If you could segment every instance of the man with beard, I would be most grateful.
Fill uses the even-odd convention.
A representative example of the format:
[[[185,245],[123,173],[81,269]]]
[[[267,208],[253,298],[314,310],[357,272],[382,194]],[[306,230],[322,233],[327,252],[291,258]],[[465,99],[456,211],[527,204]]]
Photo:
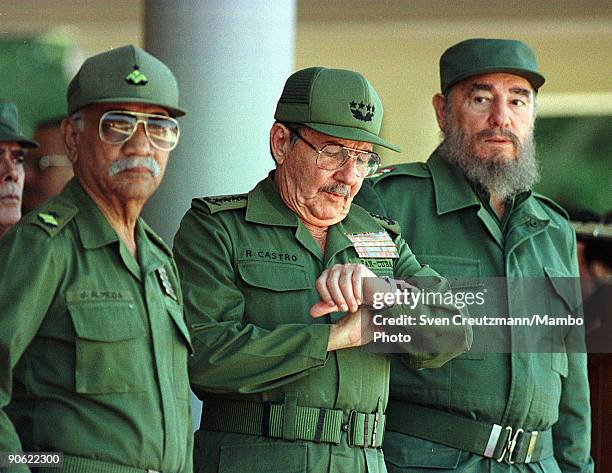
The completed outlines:
[[[4,301],[0,309],[0,452],[62,452],[63,465],[46,462],[49,467],[61,466],[64,472],[92,473],[97,472],[132,473],[150,471],[191,473],[192,435],[187,360],[192,347],[183,317],[182,297],[171,250],[139,217],[142,207],[160,184],[172,149],[178,144],[179,126],[175,117],[185,114],[179,106],[177,81],[166,65],[140,48],[126,46],[88,58],[68,86],[68,118],[61,123],[64,142],[75,176],[60,193],[21,220],[0,242],[0,300]],[[8,471],[30,471],[21,461]]]
[[[429,268],[422,268],[398,234],[400,230],[392,220],[377,218],[351,203],[365,177],[376,170],[381,158],[371,151],[374,143],[396,149],[379,137],[384,107],[375,90],[363,76],[353,71],[315,67],[296,72],[288,78],[276,109],[275,122],[270,131],[270,147],[276,169],[247,194],[196,199],[182,221],[175,240],[175,251],[185,293],[186,310],[196,353],[190,360],[190,379],[194,392],[203,402],[202,422],[195,438],[194,468],[201,473],[273,473],[288,472],[385,473],[385,463],[380,447],[384,428],[388,389],[389,357],[364,348],[372,339],[370,314],[359,304],[372,305],[374,292],[391,296],[390,282],[373,276],[406,278],[417,275],[421,289],[442,290],[448,286]],[[400,358],[411,368],[434,368],[469,348],[471,337],[470,327],[442,327],[430,350],[414,351]],[[451,306],[418,304],[418,312],[446,318],[455,312]],[[390,316],[405,313],[404,306],[390,304]]]
[[[440,61],[441,91],[432,101],[444,140],[425,163],[405,164],[389,168],[368,182],[356,200],[369,210],[399,219],[403,235],[419,259],[448,278],[512,278],[519,281],[545,281],[550,294],[538,294],[538,298],[562,301],[555,293],[555,277],[577,277],[576,240],[564,210],[552,201],[530,190],[538,178],[533,135],[537,90],[544,82],[531,49],[520,41],[494,39],[470,39],[454,45],[443,54]],[[584,353],[535,353],[494,347],[519,342],[514,331],[508,327],[498,330],[474,327],[474,344],[482,348],[478,354],[472,350],[437,370],[410,371],[395,362],[392,366],[388,430],[383,444],[389,473],[424,471],[426,467],[459,471],[499,471],[590,472],[593,466],[589,456],[590,442],[589,397]],[[523,301],[515,299],[504,282],[499,293],[487,300],[490,315],[512,313]]]
[[[24,148],[34,148],[38,146],[36,142],[28,139],[19,133],[18,110],[12,102],[0,99],[0,238],[14,225],[21,219],[21,204],[24,181]]]

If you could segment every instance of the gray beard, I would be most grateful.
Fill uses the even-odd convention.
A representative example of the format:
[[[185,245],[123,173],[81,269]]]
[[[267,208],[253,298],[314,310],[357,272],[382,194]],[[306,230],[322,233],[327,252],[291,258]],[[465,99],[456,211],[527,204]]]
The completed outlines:
[[[458,167],[464,174],[469,181],[480,186],[489,193],[489,195],[500,201],[506,201],[520,193],[531,189],[539,180],[540,176],[537,162],[535,156],[535,141],[532,133],[522,145],[515,135],[509,136],[506,131],[504,135],[512,138],[516,148],[517,158],[511,159],[495,154],[484,160],[470,154],[470,140],[461,129],[454,128],[445,132],[443,141],[439,147],[440,156],[451,164]]]

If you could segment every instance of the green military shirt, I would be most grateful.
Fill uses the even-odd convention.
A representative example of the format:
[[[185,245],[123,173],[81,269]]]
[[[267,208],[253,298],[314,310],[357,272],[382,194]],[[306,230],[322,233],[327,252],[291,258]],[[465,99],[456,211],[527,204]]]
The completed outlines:
[[[493,277],[550,279],[552,292],[556,277],[578,277],[575,236],[563,211],[553,202],[532,192],[517,196],[501,222],[459,171],[434,153],[426,163],[405,164],[383,171],[381,176],[366,181],[356,201],[370,210],[399,219],[403,236],[410,244],[418,260],[449,278],[484,278]],[[585,472],[593,470],[589,456],[590,442],[590,409],[585,355],[581,353],[476,353],[468,352],[437,370],[412,371],[404,369],[401,364],[392,364],[389,415],[400,414],[410,416],[411,405],[421,405],[455,413],[467,418],[532,431],[552,428],[555,456],[534,464],[513,465],[516,471],[553,472]],[[390,473],[419,471],[424,464],[441,468],[464,468],[474,471],[507,471],[508,465],[475,455],[464,455],[460,450],[395,432],[387,432],[384,448]],[[509,304],[501,313],[512,313],[516,299],[503,293],[496,304]],[[474,346],[482,341],[478,327],[474,327]],[[574,309],[577,302],[575,297],[564,310]],[[486,337],[494,333],[487,327]],[[500,334],[500,340],[509,336]]]
[[[439,288],[446,286],[434,272],[418,264],[405,242],[394,232],[392,236],[399,252],[399,258],[359,258],[347,234],[384,231],[393,227],[388,219],[377,220],[355,205],[343,221],[329,228],[324,254],[301,221],[283,202],[270,176],[245,195],[196,199],[183,220],[175,241],[175,253],[185,295],[186,313],[196,354],[190,361],[190,379],[193,390],[203,402],[203,426],[196,434],[194,461],[199,472],[243,473],[248,471],[277,472],[386,472],[380,449],[349,447],[345,431],[337,444],[289,440],[290,433],[277,440],[259,434],[261,421],[251,419],[250,426],[244,425],[246,415],[237,402],[222,413],[214,412],[220,402],[243,401],[282,403],[287,407],[291,400],[298,406],[341,410],[345,423],[351,412],[372,413],[385,410],[388,393],[389,358],[360,347],[327,352],[330,325],[345,315],[337,313],[316,320],[309,315],[309,308],[320,299],[314,283],[323,270],[337,264],[364,263],[379,275],[397,276],[428,275],[437,278]],[[449,329],[447,335],[455,340],[456,353],[411,355],[404,360],[410,368],[435,367],[469,347],[471,333],[463,327]],[[422,309],[443,316],[457,312],[446,305]],[[299,430],[300,425],[290,424],[287,431]],[[217,418],[216,426],[209,426],[211,416]],[[248,427],[254,434],[241,433]],[[242,423],[240,429],[227,427]]]
[[[160,238],[139,218],[136,225],[137,261],[78,182],[73,179],[61,194],[25,217],[0,242],[0,259],[3,263],[0,288],[0,397],[0,451],[51,451],[73,456],[70,472],[107,471],[88,460],[166,472],[191,472],[192,436],[187,361],[190,350],[189,334],[183,318],[182,295],[171,253]]]

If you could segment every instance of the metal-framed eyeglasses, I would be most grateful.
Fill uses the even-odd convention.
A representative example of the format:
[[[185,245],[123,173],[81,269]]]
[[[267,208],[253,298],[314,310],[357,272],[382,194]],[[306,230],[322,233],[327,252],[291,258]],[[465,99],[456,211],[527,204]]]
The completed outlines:
[[[177,146],[180,134],[180,128],[177,120],[169,116],[122,110],[110,110],[102,114],[99,121],[99,136],[102,141],[108,144],[121,144],[129,140],[136,132],[139,123],[143,123],[145,132],[151,144],[156,148],[163,151],[170,151]]]
[[[305,143],[317,153],[316,164],[321,169],[332,171],[339,169],[350,159],[355,159],[357,172],[359,176],[364,178],[373,174],[376,172],[381,163],[381,157],[376,153],[343,146],[338,144],[327,144],[320,148],[318,148],[303,137],[296,128],[287,127],[292,133]]]

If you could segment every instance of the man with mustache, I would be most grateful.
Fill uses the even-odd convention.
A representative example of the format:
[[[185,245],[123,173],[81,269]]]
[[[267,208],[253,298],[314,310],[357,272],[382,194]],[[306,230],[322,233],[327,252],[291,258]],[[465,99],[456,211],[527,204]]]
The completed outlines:
[[[372,339],[371,318],[364,306],[373,304],[374,293],[388,294],[396,284],[373,276],[397,277],[428,276],[421,287],[442,291],[447,283],[416,261],[392,220],[377,218],[351,203],[365,176],[375,171],[381,159],[372,150],[374,144],[396,149],[378,136],[384,108],[375,90],[363,76],[353,71],[315,67],[295,72],[287,81],[278,103],[270,136],[270,147],[276,168],[248,194],[194,199],[175,239],[175,252],[185,293],[186,310],[196,354],[190,361],[190,379],[194,392],[203,402],[202,424],[196,434],[194,462],[197,472],[253,473],[292,472],[386,472],[380,447],[384,430],[388,383],[389,358],[363,348]],[[417,350],[402,357],[409,369],[438,366],[469,347],[471,334],[468,327],[443,327],[430,352]],[[457,311],[448,305],[419,305],[418,312],[446,317]],[[390,314],[405,314],[405,307],[391,304]]]
[[[14,225],[21,219],[21,202],[24,183],[24,148],[37,148],[38,143],[21,135],[19,130],[18,113],[17,107],[11,102],[0,99],[0,239]]]
[[[494,278],[503,278],[499,293],[487,299],[489,315],[513,314],[524,305],[551,300],[567,313],[575,309],[580,294],[560,292],[556,284],[560,278],[577,278],[576,239],[564,210],[550,200],[530,190],[538,178],[533,134],[537,91],[544,82],[532,50],[520,41],[495,39],[467,39],[446,50],[440,59],[441,91],[433,97],[433,106],[444,139],[426,163],[405,164],[390,168],[369,182],[360,201],[368,209],[397,218],[418,259],[444,276],[458,280],[475,279],[491,284]],[[537,353],[499,348],[521,342],[514,328],[474,328],[474,344],[482,349],[465,353],[438,370],[411,371],[396,363],[392,367],[388,430],[384,446],[389,473],[434,471],[505,472],[588,472],[594,469],[590,457],[590,415],[585,353],[574,352]],[[534,301],[523,300],[508,289],[513,280],[516,288],[539,284],[543,289]]]
[[[171,250],[139,217],[143,205],[161,183],[171,151],[179,141],[179,125],[175,117],[185,114],[179,106],[177,80],[165,64],[138,47],[126,46],[88,58],[68,86],[68,117],[62,122],[62,135],[75,176],[61,192],[26,217],[0,243],[0,259],[3,263],[0,297],[5,302],[0,310],[0,452],[38,451],[63,453],[63,472],[191,472],[192,436],[187,360],[192,347],[183,316],[182,295]],[[14,471],[29,471],[26,465],[18,465]],[[27,267],[27,278],[19,277]]]

